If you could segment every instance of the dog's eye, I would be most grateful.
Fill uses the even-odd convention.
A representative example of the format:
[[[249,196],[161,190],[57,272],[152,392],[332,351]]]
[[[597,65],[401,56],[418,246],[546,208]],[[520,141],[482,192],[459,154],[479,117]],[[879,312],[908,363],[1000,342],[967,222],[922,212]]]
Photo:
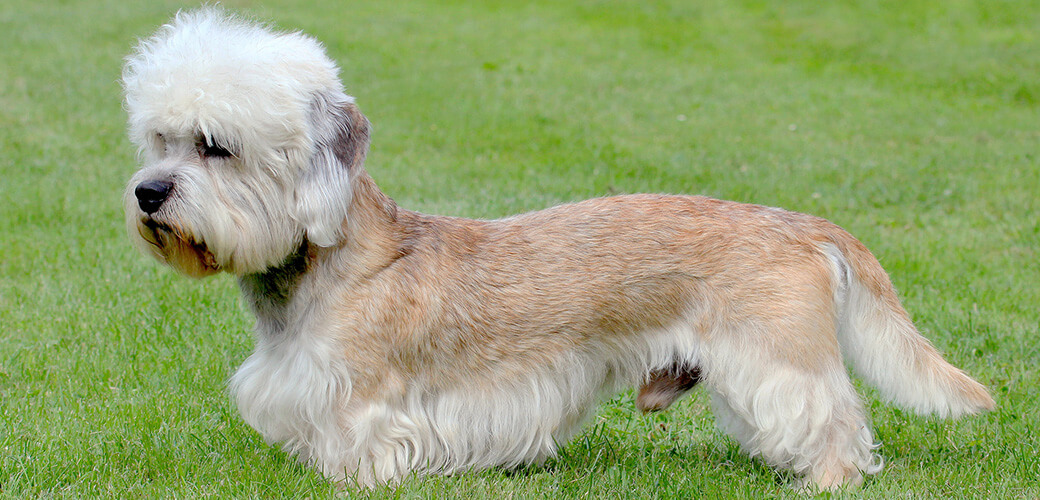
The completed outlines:
[[[201,146],[202,154],[207,157],[227,158],[233,156],[231,152],[227,149],[218,145],[214,144],[209,144],[203,143]]]

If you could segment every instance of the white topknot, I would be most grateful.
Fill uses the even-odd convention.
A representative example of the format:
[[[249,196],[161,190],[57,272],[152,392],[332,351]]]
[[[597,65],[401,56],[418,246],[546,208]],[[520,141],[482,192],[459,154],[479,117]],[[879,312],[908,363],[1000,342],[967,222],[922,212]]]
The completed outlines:
[[[150,139],[146,134],[195,130],[207,137],[219,137],[230,146],[261,144],[271,147],[306,147],[307,112],[316,95],[337,96],[352,101],[343,91],[336,64],[327,56],[321,42],[299,32],[279,32],[264,24],[242,18],[213,6],[181,12],[149,38],[142,40],[127,58],[122,75],[131,140],[141,148]],[[251,123],[250,127],[235,127],[242,123]],[[256,137],[243,137],[243,132]]]

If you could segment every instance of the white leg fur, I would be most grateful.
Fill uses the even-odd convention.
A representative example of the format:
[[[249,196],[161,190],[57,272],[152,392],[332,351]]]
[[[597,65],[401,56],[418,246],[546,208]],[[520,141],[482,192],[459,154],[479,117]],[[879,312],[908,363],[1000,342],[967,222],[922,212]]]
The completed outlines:
[[[287,452],[297,455],[300,460],[322,466],[335,463],[345,447],[338,412],[339,403],[350,396],[350,377],[348,371],[330,356],[327,349],[312,342],[296,341],[263,342],[235,373],[230,382],[230,388],[243,419],[253,427],[259,430],[269,443],[279,443]],[[322,467],[325,474],[333,472]]]
[[[718,345],[712,356],[705,355],[708,376],[706,382],[712,392],[712,405],[719,427],[738,441],[746,452],[753,456],[759,456],[770,465],[794,471],[822,488],[830,488],[862,481],[862,474],[874,474],[881,470],[880,459],[873,454],[875,447],[864,410],[842,365],[834,360],[821,372],[808,372],[782,360],[761,356],[754,361],[736,366],[712,368],[710,364],[719,353]]]

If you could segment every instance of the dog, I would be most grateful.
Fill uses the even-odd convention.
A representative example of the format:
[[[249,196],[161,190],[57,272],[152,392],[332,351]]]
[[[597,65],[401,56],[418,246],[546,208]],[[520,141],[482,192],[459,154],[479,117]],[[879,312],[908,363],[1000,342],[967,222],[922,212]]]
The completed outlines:
[[[131,139],[144,165],[130,178],[124,199],[127,226],[135,246],[182,273],[198,278],[221,272],[237,275],[245,301],[256,315],[255,350],[230,379],[230,392],[245,422],[334,481],[373,485],[393,483],[411,474],[439,474],[541,463],[577,432],[599,402],[620,391],[638,386],[637,406],[645,411],[663,410],[699,383],[709,391],[717,424],[750,454],[777,468],[793,471],[799,484],[824,490],[856,485],[882,468],[864,406],[853,388],[843,359],[892,402],[921,414],[955,417],[995,408],[986,388],[946,361],[914,327],[884,270],[866,247],[847,232],[824,219],[779,209],[694,196],[630,195],[594,199],[497,220],[472,220],[408,212],[379,190],[364,168],[371,126],[339,81],[338,68],[317,40],[298,32],[287,32],[210,7],[178,14],[127,56],[122,76]]]

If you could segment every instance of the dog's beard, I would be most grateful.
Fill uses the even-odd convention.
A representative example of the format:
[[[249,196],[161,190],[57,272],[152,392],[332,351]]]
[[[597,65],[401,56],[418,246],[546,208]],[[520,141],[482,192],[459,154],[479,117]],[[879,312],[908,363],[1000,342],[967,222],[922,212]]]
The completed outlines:
[[[140,238],[148,244],[152,253],[163,262],[181,272],[194,278],[202,278],[216,273],[221,270],[214,256],[208,249],[205,243],[198,241],[189,234],[175,227],[151,218],[146,218],[138,221],[137,228]]]

